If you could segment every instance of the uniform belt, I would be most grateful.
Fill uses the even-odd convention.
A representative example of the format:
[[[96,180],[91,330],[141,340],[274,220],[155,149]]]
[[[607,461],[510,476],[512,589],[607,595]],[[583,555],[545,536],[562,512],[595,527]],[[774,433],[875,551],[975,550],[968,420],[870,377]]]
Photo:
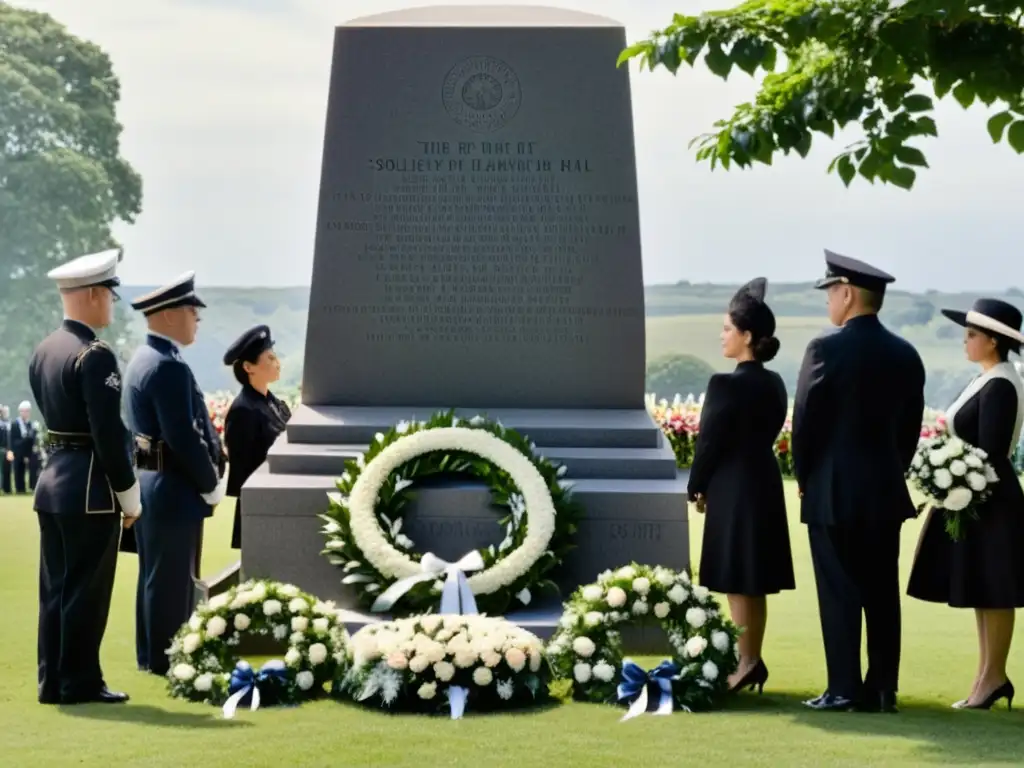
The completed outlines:
[[[184,471],[181,465],[168,445],[162,441],[151,442],[141,440],[137,438],[135,454],[137,467],[141,470],[147,470],[160,472],[176,468],[180,471]],[[227,464],[222,460],[217,463],[218,477],[223,477]],[[145,442],[145,448],[141,443]]]
[[[64,432],[49,430],[47,434],[46,443],[49,448],[91,448],[93,444],[92,436],[88,433]]]

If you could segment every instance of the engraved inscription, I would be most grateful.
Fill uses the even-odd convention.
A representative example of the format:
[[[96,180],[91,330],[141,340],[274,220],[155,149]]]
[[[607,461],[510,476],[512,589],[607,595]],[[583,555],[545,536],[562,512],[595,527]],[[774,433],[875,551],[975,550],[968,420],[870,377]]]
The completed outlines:
[[[324,221],[327,230],[362,237],[352,255],[371,284],[362,303],[320,306],[322,312],[359,317],[368,342],[454,344],[585,345],[604,324],[640,314],[639,307],[610,305],[589,297],[589,282],[617,252],[616,241],[626,244],[636,228],[634,195],[587,191],[594,187],[583,178],[600,170],[595,158],[550,156],[536,140],[457,141],[419,140],[404,153],[367,157],[367,167],[373,174],[373,189],[327,190],[329,207],[344,215]]]

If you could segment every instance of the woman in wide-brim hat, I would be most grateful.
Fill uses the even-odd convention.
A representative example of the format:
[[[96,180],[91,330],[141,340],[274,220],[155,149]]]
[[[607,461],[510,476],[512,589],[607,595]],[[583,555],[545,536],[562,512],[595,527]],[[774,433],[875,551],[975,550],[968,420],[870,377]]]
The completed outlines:
[[[1009,357],[1011,352],[1019,354],[1024,337],[1021,332],[1022,314],[1015,306],[996,299],[978,299],[970,311],[942,310],[944,315],[965,328],[964,345],[967,358],[983,369],[947,410],[947,430],[964,441],[983,450],[999,478],[988,501],[979,510],[978,519],[965,522],[964,536],[955,542],[946,534],[942,510],[932,510],[922,531],[907,593],[919,599],[975,610],[980,652],[978,671],[968,698],[955,703],[954,708],[988,708],[1004,697],[1011,703],[1015,689],[1007,677],[1006,666],[1014,629],[1015,609],[1024,606],[1024,495],[1011,461],[1024,421],[1024,384]]]

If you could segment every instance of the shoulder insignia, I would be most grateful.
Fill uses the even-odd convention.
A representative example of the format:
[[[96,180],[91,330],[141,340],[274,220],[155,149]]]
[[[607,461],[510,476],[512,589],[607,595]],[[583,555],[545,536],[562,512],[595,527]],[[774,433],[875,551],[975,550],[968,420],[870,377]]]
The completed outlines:
[[[104,383],[108,387],[117,391],[121,391],[121,379],[117,372],[112,372],[106,379]]]
[[[104,341],[98,339],[94,339],[78,353],[75,363],[76,368],[80,367],[86,356],[92,351],[98,349],[103,349],[116,356],[116,354],[111,346]]]

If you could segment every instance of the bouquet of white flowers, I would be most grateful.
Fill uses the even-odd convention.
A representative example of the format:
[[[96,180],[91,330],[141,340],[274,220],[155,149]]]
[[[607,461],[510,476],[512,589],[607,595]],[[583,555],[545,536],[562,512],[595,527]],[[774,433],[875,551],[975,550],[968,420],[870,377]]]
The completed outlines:
[[[928,502],[944,513],[946,531],[955,542],[964,536],[963,523],[965,518],[978,519],[978,507],[991,495],[993,483],[998,482],[999,478],[987,460],[988,456],[986,452],[944,432],[921,441],[908,474],[910,482],[928,498]]]

